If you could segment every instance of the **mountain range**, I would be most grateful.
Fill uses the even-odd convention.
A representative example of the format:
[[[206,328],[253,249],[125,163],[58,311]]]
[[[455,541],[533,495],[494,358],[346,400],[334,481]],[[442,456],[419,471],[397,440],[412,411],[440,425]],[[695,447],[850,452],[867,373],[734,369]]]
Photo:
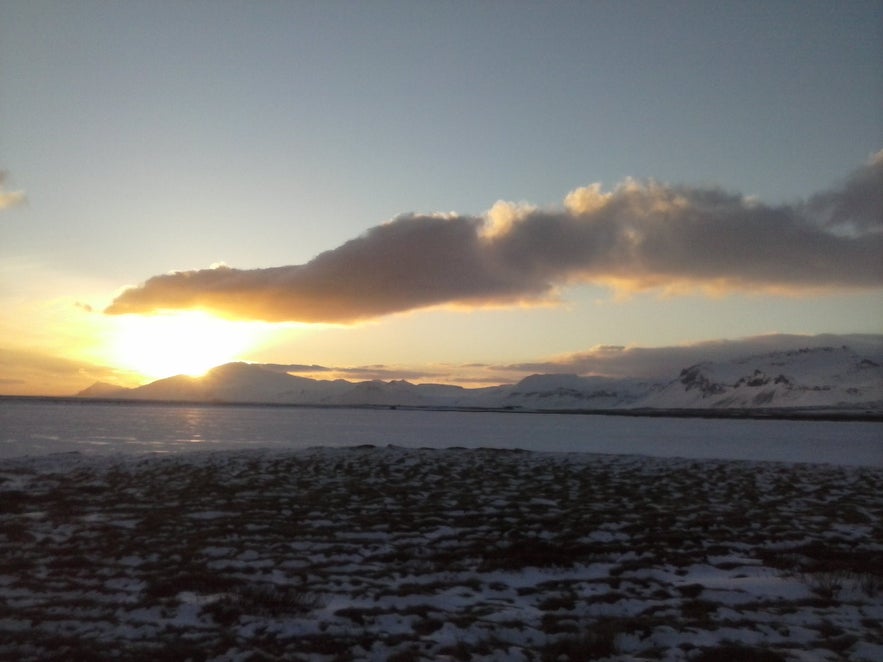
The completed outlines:
[[[653,409],[668,410],[799,409],[814,408],[883,411],[883,360],[878,356],[864,356],[845,346],[813,347],[748,356],[736,360],[703,362],[688,366],[666,380],[650,380],[556,374],[533,374],[514,384],[480,388],[468,388],[443,384],[415,384],[404,380],[374,381],[319,380],[293,375],[266,364],[230,363],[214,368],[201,377],[178,375],[129,389],[99,382],[78,393],[78,397],[108,399],[341,406],[380,406],[511,409],[520,410],[608,410]]]

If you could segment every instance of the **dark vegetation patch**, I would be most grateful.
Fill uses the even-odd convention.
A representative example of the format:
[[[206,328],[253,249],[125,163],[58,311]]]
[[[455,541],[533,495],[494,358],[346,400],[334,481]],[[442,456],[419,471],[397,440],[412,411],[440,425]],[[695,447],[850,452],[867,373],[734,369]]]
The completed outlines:
[[[774,650],[756,648],[737,644],[725,644],[720,646],[709,648],[703,648],[699,654],[691,660],[697,662],[787,662],[787,658]]]
[[[2,473],[17,478],[0,482],[0,659],[32,660],[247,659],[465,659],[523,654],[529,659],[572,660],[625,656],[664,657],[668,646],[681,647],[690,660],[783,660],[778,647],[731,644],[698,647],[721,628],[757,633],[758,625],[786,637],[787,621],[802,623],[802,639],[787,645],[848,658],[860,641],[883,645],[878,624],[860,608],[879,605],[883,580],[883,472],[872,469],[471,450],[423,451],[364,447],[285,454],[253,452],[87,462],[74,458],[69,468],[42,469],[39,461],[7,463]],[[721,586],[705,587],[696,568],[710,568],[735,580],[763,572],[806,588],[798,599],[761,596],[732,608],[715,599]]]

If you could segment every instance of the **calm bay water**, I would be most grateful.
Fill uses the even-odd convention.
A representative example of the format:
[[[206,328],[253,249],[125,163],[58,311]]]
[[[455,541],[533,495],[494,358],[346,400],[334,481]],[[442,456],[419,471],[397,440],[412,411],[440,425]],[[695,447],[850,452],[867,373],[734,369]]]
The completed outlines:
[[[185,452],[195,450],[230,450],[250,448],[300,449],[315,446],[345,446],[365,444],[444,448],[453,446],[507,448],[548,451],[616,453],[682,457],[815,462],[883,467],[883,424],[872,422],[792,421],[771,420],[647,418],[587,415],[320,408],[205,406],[6,400],[0,401],[0,458],[65,452],[102,453]]]

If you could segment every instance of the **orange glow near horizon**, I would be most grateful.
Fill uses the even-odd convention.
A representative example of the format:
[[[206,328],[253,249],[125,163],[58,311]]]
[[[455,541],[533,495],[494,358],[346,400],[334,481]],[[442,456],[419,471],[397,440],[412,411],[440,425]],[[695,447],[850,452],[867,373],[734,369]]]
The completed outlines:
[[[266,325],[222,320],[202,312],[183,312],[179,313],[146,316],[126,315],[118,318],[116,328],[105,352],[108,362],[120,368],[135,371],[146,377],[154,379],[181,374],[200,376],[215,366],[239,359],[242,354],[258,346],[266,332]]]

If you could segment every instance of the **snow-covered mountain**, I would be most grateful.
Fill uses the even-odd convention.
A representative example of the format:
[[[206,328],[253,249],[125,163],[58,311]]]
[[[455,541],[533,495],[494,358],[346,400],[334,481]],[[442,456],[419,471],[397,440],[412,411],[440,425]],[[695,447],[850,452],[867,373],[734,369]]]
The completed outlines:
[[[585,377],[569,374],[537,374],[525,378],[507,390],[502,405],[507,406],[534,409],[601,409],[624,408],[638,406],[648,395],[661,388],[661,384],[631,379],[617,379],[606,377]]]
[[[883,368],[879,362],[859,355],[846,346],[809,348],[773,353],[720,363],[700,363],[684,369],[676,379],[643,400],[642,406],[657,408],[731,408],[838,407],[872,406],[879,409],[883,403]]]
[[[323,381],[294,376],[248,363],[229,363],[212,369],[200,378],[180,375],[158,380],[140,387],[121,390],[115,397],[144,400],[231,402],[280,404],[285,403],[338,404],[335,399],[354,385],[343,380]],[[102,397],[114,396],[105,392]]]
[[[292,375],[257,364],[231,363],[215,368],[202,377],[174,376],[132,389],[114,389],[106,384],[97,384],[81,392],[77,396],[147,400],[325,405],[356,405],[438,407],[472,407],[543,410],[597,410],[646,408],[661,409],[864,408],[883,411],[883,358],[863,356],[844,346],[808,348],[753,356],[731,361],[701,363],[687,367],[665,382],[565,374],[543,374],[528,376],[516,384],[473,389],[441,384],[415,384],[405,381],[376,381],[317,380]]]

